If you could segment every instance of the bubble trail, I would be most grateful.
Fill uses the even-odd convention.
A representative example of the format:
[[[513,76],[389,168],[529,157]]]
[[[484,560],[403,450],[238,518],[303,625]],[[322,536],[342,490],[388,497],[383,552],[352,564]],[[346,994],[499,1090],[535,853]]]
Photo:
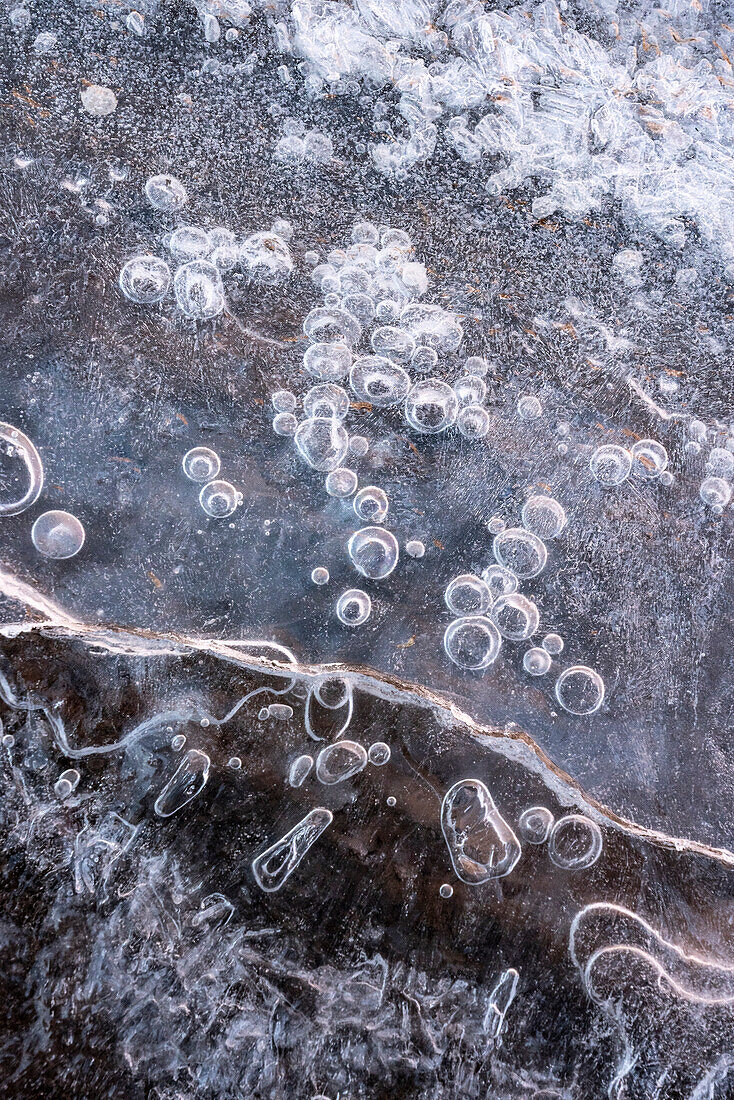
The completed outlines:
[[[259,887],[266,892],[275,892],[281,888],[299,864],[308,850],[333,820],[333,814],[327,809],[318,807],[311,811],[296,825],[282,837],[253,860],[252,871]]]

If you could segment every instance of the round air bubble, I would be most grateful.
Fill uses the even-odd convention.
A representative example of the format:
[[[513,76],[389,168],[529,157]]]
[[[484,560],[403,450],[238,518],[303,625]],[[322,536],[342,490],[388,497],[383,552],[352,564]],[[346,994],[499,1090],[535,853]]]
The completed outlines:
[[[7,516],[20,514],[32,506],[37,500],[42,490],[44,482],[44,473],[41,458],[34,444],[23,432],[9,424],[0,421],[0,515]]]
[[[360,293],[345,295],[342,301],[342,305],[345,310],[357,318],[361,325],[365,326],[371,322],[375,316],[375,305],[373,300],[368,294]]]
[[[457,615],[466,616],[483,615],[491,605],[492,599],[490,591],[486,583],[479,577],[473,574],[462,574],[452,579],[445,590],[444,597],[446,605],[451,612]]]
[[[218,454],[209,448],[201,446],[190,449],[184,456],[182,462],[182,467],[186,477],[195,482],[204,483],[214,480],[220,472],[221,464]]]
[[[410,377],[401,366],[380,355],[362,356],[355,360],[350,373],[350,386],[359,399],[379,407],[387,407],[399,404],[405,399],[410,388]]]
[[[325,487],[328,494],[333,497],[340,499],[344,499],[349,497],[356,491],[358,483],[357,474],[352,470],[346,467],[340,467],[328,473],[325,480]]]
[[[330,471],[340,466],[347,452],[348,444],[348,435],[341,422],[334,417],[312,417],[301,422],[295,432],[295,442],[300,454],[312,469],[323,472]]]
[[[550,655],[555,656],[559,654],[563,651],[564,645],[563,639],[556,633],[548,633],[542,640],[542,646]]]
[[[510,570],[520,579],[528,579],[539,575],[543,570],[547,562],[547,550],[544,543],[537,535],[521,528],[507,528],[493,539],[493,553],[498,563]]]
[[[337,308],[317,307],[309,312],[303,322],[303,329],[306,336],[310,339],[341,343],[352,346],[358,343],[362,332],[361,326],[355,317],[344,310]]]
[[[368,752],[368,761],[375,766],[381,767],[389,762],[391,755],[391,748],[384,742],[377,741],[370,745]]]
[[[454,890],[450,884],[445,883],[440,886],[439,891],[441,898],[445,899],[449,899],[453,896]]]
[[[438,379],[430,378],[416,383],[409,391],[405,404],[405,414],[408,424],[416,431],[426,434],[434,434],[445,430],[455,422],[458,411],[458,401],[456,395],[449,385]]]
[[[47,557],[61,560],[73,557],[82,549],[85,539],[85,530],[78,518],[68,512],[60,510],[52,510],[44,513],[35,520],[31,532],[32,542],[38,552]]]
[[[165,297],[171,287],[171,272],[167,262],[157,257],[146,255],[139,255],[127,261],[120,273],[118,282],[122,293],[130,300],[138,304],[148,305],[157,303]]]
[[[411,358],[410,366],[413,371],[422,374],[428,374],[432,373],[436,366],[438,361],[438,355],[434,348],[423,345],[419,345],[415,350]]]
[[[411,303],[404,308],[401,314],[401,325],[407,329],[418,343],[426,344],[440,353],[449,353],[457,350],[463,338],[463,329],[457,318],[440,306],[423,303]]]
[[[305,394],[303,402],[304,410],[307,417],[325,417],[334,416],[340,420],[344,420],[349,408],[349,398],[345,390],[340,386],[326,382],[314,386]]]
[[[470,616],[456,619],[447,628],[444,635],[444,649],[451,661],[460,668],[471,670],[482,670],[490,666],[497,658],[501,649],[502,641],[496,626],[484,616]]]
[[[363,457],[367,453],[369,445],[367,440],[364,436],[357,435],[350,437],[349,446],[350,453],[357,457]]]
[[[519,398],[516,406],[518,414],[523,420],[533,420],[539,418],[542,414],[542,406],[538,398],[532,395],[524,395]]]
[[[400,303],[393,299],[383,299],[376,304],[375,312],[377,319],[383,322],[390,322],[398,319],[400,312]]]
[[[605,692],[604,682],[599,674],[590,667],[580,665],[569,667],[562,672],[556,681],[555,690],[556,697],[561,706],[569,713],[580,716],[592,714],[600,708],[604,700]]]
[[[240,249],[240,266],[249,278],[262,285],[275,285],[285,280],[293,270],[293,261],[286,241],[274,232],[262,232],[251,235],[243,242]]]
[[[493,563],[482,572],[482,578],[489,590],[492,602],[501,596],[509,595],[517,591],[518,585],[518,578],[510,569]]]
[[[638,476],[646,480],[652,480],[659,477],[666,468],[668,463],[668,455],[664,446],[655,440],[649,439],[643,439],[634,444],[631,451],[633,472]]]
[[[345,264],[339,271],[338,275],[339,287],[339,293],[344,296],[362,294],[367,294],[371,288],[372,279],[369,273],[362,267],[352,264]]]
[[[522,510],[522,521],[525,528],[542,539],[556,538],[566,525],[566,514],[561,504],[553,498],[541,495],[533,495],[524,503]]]
[[[399,553],[398,543],[394,535],[383,527],[369,526],[355,532],[349,540],[348,547],[349,556],[356,570],[368,579],[377,580],[383,579],[390,575],[397,565]]]
[[[523,667],[531,676],[541,676],[546,674],[549,670],[551,666],[551,657],[545,648],[538,647],[534,647],[526,651],[523,658]]]
[[[221,276],[217,267],[206,260],[195,260],[178,267],[173,280],[174,292],[178,306],[185,315],[195,320],[207,320],[218,316],[224,308],[224,296]]]
[[[490,614],[500,633],[510,641],[522,641],[530,637],[537,631],[539,624],[539,613],[536,605],[525,596],[519,593],[515,593],[498,597],[492,606]]]
[[[348,374],[352,361],[352,353],[349,347],[344,343],[319,341],[311,345],[304,355],[304,367],[313,377],[326,382],[340,381]]]
[[[276,412],[288,412],[292,413],[296,410],[297,401],[295,396],[291,391],[285,390],[279,390],[272,394],[271,401],[272,405]]]
[[[339,596],[336,606],[336,614],[340,621],[345,625],[352,627],[361,626],[371,615],[371,601],[369,595],[361,589],[349,589]]]
[[[99,117],[103,117],[114,112],[117,106],[117,98],[112,89],[104,86],[91,84],[84,88],[81,94],[82,106],[87,113]]]
[[[601,853],[603,844],[602,835],[598,825],[587,817],[579,814],[563,816],[556,822],[551,831],[548,846],[548,854],[555,865],[564,870],[583,870],[593,865],[598,859]]]
[[[590,469],[595,480],[605,487],[611,487],[621,484],[629,477],[632,467],[632,456],[629,451],[615,444],[608,444],[598,447],[593,453],[590,460]]]
[[[294,414],[287,412],[279,412],[273,419],[272,424],[274,432],[281,437],[294,437],[298,426],[298,421]]]
[[[186,204],[188,196],[183,184],[173,176],[161,174],[150,177],[145,184],[145,194],[150,204],[155,208],[167,212],[180,210]]]
[[[207,515],[213,518],[224,518],[234,513],[239,503],[239,494],[232,484],[225,480],[212,480],[203,486],[200,492],[199,499],[200,505]]]
[[[181,226],[171,234],[168,247],[173,257],[181,263],[197,259],[204,258],[209,254],[211,247],[209,236],[203,229],[193,226]]]
[[[380,326],[374,330],[371,336],[371,345],[377,355],[384,356],[394,362],[403,363],[409,362],[416,346],[414,338],[403,329],[393,326]]]
[[[356,514],[361,520],[371,523],[383,523],[387,517],[389,505],[388,497],[382,489],[376,486],[366,486],[359,491],[354,498],[353,507]]]
[[[405,550],[409,557],[416,559],[422,558],[425,554],[425,546],[423,542],[419,540],[411,539],[405,545]]]
[[[332,710],[340,709],[348,703],[351,693],[351,683],[343,677],[337,676],[325,676],[315,682],[314,689],[314,695],[318,703],[327,709]]]
[[[483,438],[488,434],[490,426],[490,415],[482,405],[469,405],[461,408],[457,418],[457,425],[462,437],[471,440]]]
[[[487,522],[487,528],[490,533],[494,535],[498,534],[505,530],[506,526],[505,520],[500,515],[494,515]]]
[[[330,576],[328,569],[324,567],[315,567],[311,574],[311,579],[313,583],[319,586],[323,586],[329,582]]]
[[[734,454],[730,451],[721,447],[713,447],[710,452],[706,464],[706,469],[708,474],[714,477],[731,481],[734,476]]]
[[[533,806],[523,812],[518,823],[518,830],[522,838],[531,845],[539,845],[545,843],[549,836],[554,822],[554,817],[550,810],[542,806]]]
[[[453,387],[460,405],[462,406],[481,405],[485,398],[486,394],[486,384],[482,378],[476,375],[469,374],[460,378],[454,383]]]
[[[706,505],[723,509],[729,502],[731,495],[731,489],[727,481],[720,477],[707,477],[702,482],[699,489],[699,494],[700,498]]]
[[[366,221],[361,221],[354,224],[352,228],[351,235],[352,241],[357,244],[363,244],[376,245],[379,240],[379,234],[377,228],[373,223]]]

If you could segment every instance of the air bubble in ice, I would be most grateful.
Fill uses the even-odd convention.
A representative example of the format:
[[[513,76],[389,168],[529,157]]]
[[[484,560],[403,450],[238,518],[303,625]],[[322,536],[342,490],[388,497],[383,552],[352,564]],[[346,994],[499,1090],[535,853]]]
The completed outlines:
[[[377,526],[369,526],[356,531],[350,538],[348,544],[349,556],[356,570],[369,579],[376,580],[384,579],[391,574],[397,565],[399,554],[398,542],[392,532]]]
[[[468,374],[461,377],[454,383],[453,387],[460,405],[463,406],[481,405],[486,395],[486,384],[482,378],[476,375]]]
[[[550,655],[555,656],[559,654],[563,651],[564,645],[563,639],[556,633],[547,633],[542,640],[541,645]]]
[[[334,785],[350,778],[364,769],[368,761],[368,756],[363,746],[350,740],[342,740],[323,748],[316,759],[316,776],[319,781],[327,785]]]
[[[281,437],[294,437],[298,426],[298,421],[295,415],[289,412],[280,412],[273,418],[272,425],[274,433]]]
[[[391,748],[384,742],[378,741],[370,745],[368,752],[368,759],[371,764],[379,767],[387,764],[391,756]]]
[[[500,515],[493,515],[487,522],[487,528],[491,534],[495,535],[500,533],[506,529],[506,521]]]
[[[716,478],[720,478],[731,481],[734,476],[734,454],[725,448],[721,447],[713,447],[710,452],[706,464],[706,470],[709,475]]]
[[[349,446],[349,451],[356,457],[362,457],[366,455],[369,447],[368,441],[364,436],[358,435],[350,437]]]
[[[285,240],[273,232],[262,232],[251,235],[243,242],[240,249],[240,264],[243,270],[253,281],[265,285],[275,285],[285,280],[290,274],[294,266],[289,247]]]
[[[551,658],[546,649],[539,647],[533,647],[524,653],[523,662],[523,667],[530,675],[537,676],[545,675],[551,667]]]
[[[253,874],[260,888],[266,892],[275,892],[281,888],[299,864],[308,850],[333,820],[333,815],[328,809],[317,807],[311,811],[295,826],[277,841],[253,860],[252,865]]]
[[[664,446],[655,440],[649,439],[642,439],[634,444],[631,451],[633,472],[644,479],[651,480],[659,477],[666,468],[668,463],[668,455]]]
[[[405,550],[409,557],[416,559],[422,558],[425,554],[425,546],[423,542],[419,540],[412,539],[405,543]]]
[[[195,226],[181,226],[174,230],[170,237],[168,247],[173,257],[181,263],[207,257],[211,248],[210,238],[204,230]]]
[[[401,325],[409,331],[417,343],[428,345],[441,354],[457,351],[463,337],[463,330],[457,318],[439,305],[415,302],[406,305],[401,314]]]
[[[101,117],[107,116],[115,111],[117,106],[117,98],[112,89],[101,85],[90,84],[81,91],[81,98],[82,106],[86,112],[94,116]]]
[[[468,670],[483,670],[490,666],[498,657],[502,642],[498,629],[490,619],[482,616],[460,617],[450,623],[444,634],[444,649],[451,661],[459,667]]]
[[[75,769],[71,768],[64,771],[59,777],[55,784],[54,788],[55,792],[60,799],[68,797],[76,788],[80,780],[80,773]]]
[[[288,782],[291,787],[296,788],[301,787],[313,768],[314,762],[313,758],[309,754],[304,754],[299,756],[293,761],[289,770]]]
[[[529,420],[533,420],[539,418],[542,414],[542,406],[538,398],[533,395],[522,395],[517,402],[517,410],[518,414],[522,419]]]
[[[551,830],[548,847],[549,856],[554,864],[563,870],[583,870],[593,865],[598,859],[601,853],[603,844],[602,835],[598,825],[587,817],[579,814],[563,816],[557,821]]]
[[[416,346],[414,338],[403,329],[395,326],[381,326],[374,329],[370,342],[376,355],[383,356],[394,363],[405,363],[409,362]]]
[[[418,373],[429,375],[436,367],[438,360],[438,354],[434,348],[423,345],[418,345],[412,355],[410,365],[412,370]]]
[[[358,343],[362,332],[361,326],[355,317],[344,310],[337,307],[316,307],[308,313],[303,323],[304,332],[307,337],[318,341],[349,345],[350,347]]]
[[[498,597],[493,604],[490,612],[492,620],[502,635],[509,640],[516,641],[525,640],[530,637],[537,631],[539,624],[539,613],[536,605],[524,595],[517,593]]]
[[[556,698],[562,707],[570,713],[578,716],[591,714],[598,710],[604,701],[605,689],[602,677],[593,669],[587,666],[578,665],[567,668],[558,677],[555,687]]]
[[[121,291],[127,298],[135,303],[149,305],[161,301],[168,293],[171,283],[171,273],[168,264],[160,258],[148,255],[138,255],[127,261],[121,270],[118,281]]]
[[[208,779],[210,766],[210,758],[199,750],[190,749],[172,777],[164,787],[154,805],[155,814],[165,818],[173,815],[193,800],[203,789]]]
[[[463,437],[471,440],[483,438],[488,434],[490,426],[490,415],[482,405],[467,405],[460,409],[457,419],[457,426]]]
[[[348,374],[352,360],[352,353],[349,347],[344,343],[319,341],[311,345],[304,354],[304,367],[312,376],[320,380],[333,382],[342,380]]]
[[[51,510],[40,515],[34,522],[31,532],[32,541],[37,551],[47,557],[61,560],[73,557],[81,550],[85,540],[85,531],[81,522],[72,514],[62,510]]]
[[[340,466],[346,454],[349,440],[347,433],[341,422],[334,417],[314,417],[306,419],[299,424],[294,437],[299,452],[309,466],[318,471],[325,472],[335,469]]]
[[[376,486],[364,486],[356,495],[353,502],[353,507],[357,516],[365,522],[376,523],[383,523],[387,517],[389,505],[387,494],[380,488]]]
[[[345,625],[354,627],[362,625],[371,615],[371,600],[368,594],[362,590],[356,589],[348,589],[339,596],[336,605],[336,614],[340,621]]]
[[[195,260],[184,264],[176,270],[173,282],[174,292],[178,306],[185,315],[193,319],[200,320],[212,319],[220,314],[224,307],[224,294],[220,272],[215,265],[206,260]]]
[[[186,204],[188,196],[183,184],[173,176],[161,174],[150,177],[147,181],[145,187],[145,194],[150,204],[155,208],[167,212],[180,210]]]
[[[297,401],[295,396],[290,390],[279,390],[272,394],[271,401],[272,405],[276,412],[288,412],[292,413],[296,410]]]
[[[311,387],[305,395],[303,401],[304,411],[307,417],[325,417],[334,416],[340,420],[344,420],[349,408],[349,398],[345,390],[340,386],[327,382],[322,382]]]
[[[224,518],[234,513],[239,502],[239,494],[233,485],[225,480],[213,480],[203,486],[199,495],[199,503],[206,514],[213,518]]]
[[[593,453],[590,460],[590,468],[593,476],[602,486],[609,487],[619,485],[629,477],[632,467],[632,456],[629,451],[615,444],[606,444],[597,448]]]
[[[9,516],[21,514],[35,503],[40,495],[44,482],[44,472],[40,456],[34,444],[23,432],[7,423],[0,422],[0,516]],[[22,491],[27,480],[27,487]]]
[[[312,582],[318,586],[322,586],[328,583],[330,576],[328,569],[324,567],[317,567],[312,570],[311,577]]]
[[[450,611],[459,616],[466,616],[483,615],[488,609],[493,601],[489,588],[483,579],[473,574],[461,574],[451,580],[446,589],[444,595],[445,602]]]
[[[181,734],[176,734],[172,739],[171,744],[171,748],[175,751],[180,751],[186,743],[186,739],[185,735]]]
[[[510,570],[520,579],[528,579],[539,575],[543,570],[547,562],[547,550],[542,540],[532,532],[519,528],[507,528],[493,539],[493,552],[497,562]]]
[[[561,533],[566,523],[566,514],[561,504],[551,497],[540,495],[532,495],[524,504],[522,510],[522,521],[525,528],[542,539],[555,538]]]
[[[340,467],[328,473],[325,480],[325,487],[328,494],[333,497],[340,499],[346,499],[356,492],[358,481],[357,473],[346,467]]]
[[[195,482],[203,483],[211,481],[216,478],[220,471],[221,465],[220,459],[216,452],[206,447],[201,446],[190,449],[183,457],[182,466],[186,477]]]
[[[554,822],[554,817],[550,810],[543,806],[534,806],[527,809],[521,814],[518,824],[518,829],[522,838],[532,845],[541,845],[547,840]]]
[[[406,371],[399,365],[379,355],[366,355],[356,359],[350,371],[350,386],[359,399],[380,407],[388,407],[401,403],[405,398],[410,388],[410,378]]]
[[[437,378],[429,378],[415,383],[408,393],[405,404],[405,412],[406,420],[413,429],[423,434],[432,434],[440,432],[451,426],[455,422],[458,411],[458,400],[452,388]]]
[[[280,721],[288,721],[293,715],[293,709],[290,705],[281,703],[272,703],[268,708],[269,716]]]
[[[450,884],[445,883],[440,886],[439,891],[440,896],[445,899],[449,899],[453,896],[454,890]]]
[[[441,811],[441,825],[455,873],[466,884],[475,885],[506,876],[513,870],[521,856],[521,846],[514,832],[499,812],[487,787],[478,779],[465,779],[454,784],[444,796]]]
[[[700,498],[706,505],[723,509],[729,502],[731,495],[731,489],[727,481],[720,477],[715,477],[711,476],[704,479],[701,484],[699,490]]]
[[[499,597],[514,593],[518,587],[518,577],[509,569],[501,565],[493,564],[484,569],[482,573],[482,579],[488,588],[492,602]]]

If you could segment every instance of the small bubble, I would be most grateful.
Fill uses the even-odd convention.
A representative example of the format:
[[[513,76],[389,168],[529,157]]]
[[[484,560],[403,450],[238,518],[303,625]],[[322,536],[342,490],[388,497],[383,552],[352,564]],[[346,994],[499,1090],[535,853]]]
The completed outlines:
[[[506,524],[504,519],[498,515],[493,515],[487,523],[487,528],[491,534],[495,535],[500,533],[505,530]]]
[[[497,659],[502,645],[502,640],[495,624],[483,616],[460,617],[450,623],[444,634],[444,648],[451,661],[459,667],[468,670],[482,670],[488,667]]]
[[[409,540],[405,545],[405,549],[408,556],[415,559],[419,559],[423,557],[425,553],[425,546],[423,542],[419,540]]]
[[[188,197],[185,189],[179,180],[172,176],[162,174],[150,177],[147,181],[145,187],[145,194],[150,204],[157,209],[169,212],[181,209],[186,204]]]
[[[604,683],[600,675],[589,666],[570,666],[562,672],[556,681],[555,690],[556,698],[563,708],[570,713],[579,716],[591,714],[600,708],[604,700],[605,690]]]
[[[211,243],[208,234],[201,228],[194,226],[180,226],[174,230],[169,239],[168,248],[175,259],[181,263],[207,257],[211,249]]]
[[[199,501],[202,508],[211,518],[224,518],[232,514],[238,506],[239,498],[237,491],[233,485],[225,480],[213,480],[203,486],[199,495]]]
[[[482,578],[489,590],[492,603],[499,597],[514,593],[518,587],[518,578],[511,570],[493,563],[482,572]]]
[[[528,530],[542,539],[554,538],[558,536],[566,525],[566,514],[561,504],[549,496],[533,495],[524,503],[521,514],[523,526]]]
[[[273,418],[272,425],[275,434],[282,437],[293,437],[298,427],[298,420],[291,412],[280,412]]]
[[[349,445],[349,450],[355,457],[362,457],[367,454],[369,444],[367,439],[364,436],[356,435],[350,438]]]
[[[439,891],[440,896],[445,899],[448,899],[452,897],[454,892],[454,888],[449,884],[445,883],[440,886]]]
[[[518,400],[516,408],[519,416],[525,420],[533,420],[538,418],[543,414],[542,406],[538,398],[532,395],[523,395]]]
[[[171,746],[174,751],[178,751],[183,748],[186,743],[186,738],[183,734],[179,734],[174,736],[171,742]]]
[[[634,444],[631,451],[633,472],[638,476],[646,480],[656,479],[666,469],[668,462],[668,455],[664,446],[655,440],[649,439],[642,439]]]
[[[269,716],[269,711],[268,707],[262,707],[258,713],[258,721],[265,721]]]
[[[75,769],[71,768],[64,771],[59,777],[55,785],[54,790],[59,798],[64,799],[75,790],[80,780],[80,773]]]
[[[384,742],[379,741],[372,744],[368,751],[368,758],[369,762],[378,767],[383,766],[390,760],[391,754],[391,748]]]
[[[117,98],[112,89],[100,85],[90,84],[82,90],[81,95],[82,106],[87,113],[97,117],[103,117],[114,112],[117,106]]]
[[[612,487],[620,484],[628,478],[632,467],[632,456],[629,451],[615,444],[607,444],[599,447],[593,452],[590,461],[590,469],[595,480],[605,487]]]
[[[366,486],[357,493],[353,502],[353,507],[357,516],[364,521],[371,523],[383,523],[387,517],[389,502],[386,493],[380,488],[376,486]]]
[[[391,532],[382,527],[369,526],[356,531],[350,538],[348,544],[348,553],[353,565],[364,576],[373,580],[384,579],[392,573],[398,562],[399,548],[396,538]]]
[[[396,806],[396,798],[393,796],[388,796],[386,800],[387,805],[392,808]]]
[[[138,304],[149,305],[161,301],[167,294],[171,285],[171,272],[167,263],[160,258],[148,255],[138,255],[126,262],[121,271],[118,280],[121,291],[130,300]]]
[[[2,743],[4,747],[9,748],[13,747],[15,743],[15,737],[11,734],[7,733],[2,736]]]
[[[227,763],[228,767],[234,770],[239,770],[242,766],[242,760],[238,757],[234,756],[229,759]]]
[[[204,446],[191,448],[184,456],[182,462],[182,468],[187,478],[198,483],[206,483],[216,478],[220,472],[221,462],[217,453]]]
[[[545,651],[553,656],[560,654],[563,650],[564,646],[564,642],[561,636],[556,633],[549,633],[544,636],[541,645]]]
[[[708,477],[700,484],[699,494],[700,498],[706,505],[723,509],[729,502],[731,495],[731,489],[727,482],[722,478],[718,477]]]
[[[349,589],[340,595],[337,601],[336,608],[337,617],[345,625],[353,627],[362,625],[371,615],[371,601],[369,595],[361,589]]]
[[[335,417],[339,420],[343,420],[349,410],[349,398],[346,392],[342,387],[330,382],[322,382],[310,388],[304,397],[303,404],[306,417]]]
[[[282,721],[288,721],[293,715],[293,709],[290,705],[274,703],[269,705],[268,710],[270,717]]]
[[[201,727],[205,728],[209,727],[210,723],[210,720],[206,717],[205,717],[200,720],[200,723]]]
[[[346,467],[340,467],[327,474],[325,481],[325,487],[328,494],[333,497],[340,499],[346,499],[356,492],[358,481],[357,473]]]
[[[536,605],[525,596],[520,593],[513,594],[498,597],[492,606],[490,613],[492,620],[501,634],[510,641],[520,641],[529,638],[537,631],[539,624],[539,613]]]
[[[446,605],[451,612],[458,616],[477,615],[483,615],[488,609],[493,600],[488,586],[481,578],[473,574],[462,574],[452,579],[445,590],[444,597]]]
[[[468,405],[460,409],[457,419],[457,425],[460,432],[463,437],[470,440],[483,438],[488,434],[490,426],[490,417],[486,409],[480,405]]]
[[[545,648],[533,647],[524,653],[523,662],[523,667],[530,675],[537,676],[545,675],[551,667],[551,659],[550,655]]]
[[[315,567],[311,574],[311,579],[313,583],[319,586],[326,585],[329,581],[330,575],[328,570],[324,567]]]

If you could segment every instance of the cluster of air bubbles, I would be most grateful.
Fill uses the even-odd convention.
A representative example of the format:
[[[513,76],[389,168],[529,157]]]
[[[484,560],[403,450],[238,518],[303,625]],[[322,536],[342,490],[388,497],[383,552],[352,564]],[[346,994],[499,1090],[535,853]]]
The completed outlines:
[[[294,118],[286,118],[282,125],[282,134],[275,146],[274,156],[277,161],[292,166],[307,164],[322,166],[328,163],[333,157],[333,142],[329,136],[314,128],[308,130],[302,121]],[[289,70],[283,66],[285,72],[290,76]]]
[[[140,305],[153,305],[169,298],[172,290],[174,302],[183,315],[198,322],[212,320],[224,311],[226,302],[223,276],[236,270],[242,272],[250,281],[264,285],[276,285],[286,279],[294,269],[288,241],[292,231],[289,223],[280,220],[271,231],[253,233],[242,240],[226,227],[216,227],[206,230],[200,226],[184,224],[163,236],[171,261],[149,254],[136,254],[123,265],[119,277],[119,286],[126,298]],[[185,188],[175,177],[160,175],[149,178],[145,187],[146,197],[154,208],[178,216],[188,202]]]
[[[80,773],[75,769],[71,768],[64,771],[59,777],[54,786],[54,790],[58,798],[61,800],[68,798],[76,789],[80,781]]]
[[[232,515],[244,497],[229,481],[218,478],[221,468],[221,461],[217,453],[211,449],[203,446],[191,448],[184,456],[182,462],[183,472],[189,480],[202,485],[199,494],[199,503],[206,514],[212,518],[221,519]]]

